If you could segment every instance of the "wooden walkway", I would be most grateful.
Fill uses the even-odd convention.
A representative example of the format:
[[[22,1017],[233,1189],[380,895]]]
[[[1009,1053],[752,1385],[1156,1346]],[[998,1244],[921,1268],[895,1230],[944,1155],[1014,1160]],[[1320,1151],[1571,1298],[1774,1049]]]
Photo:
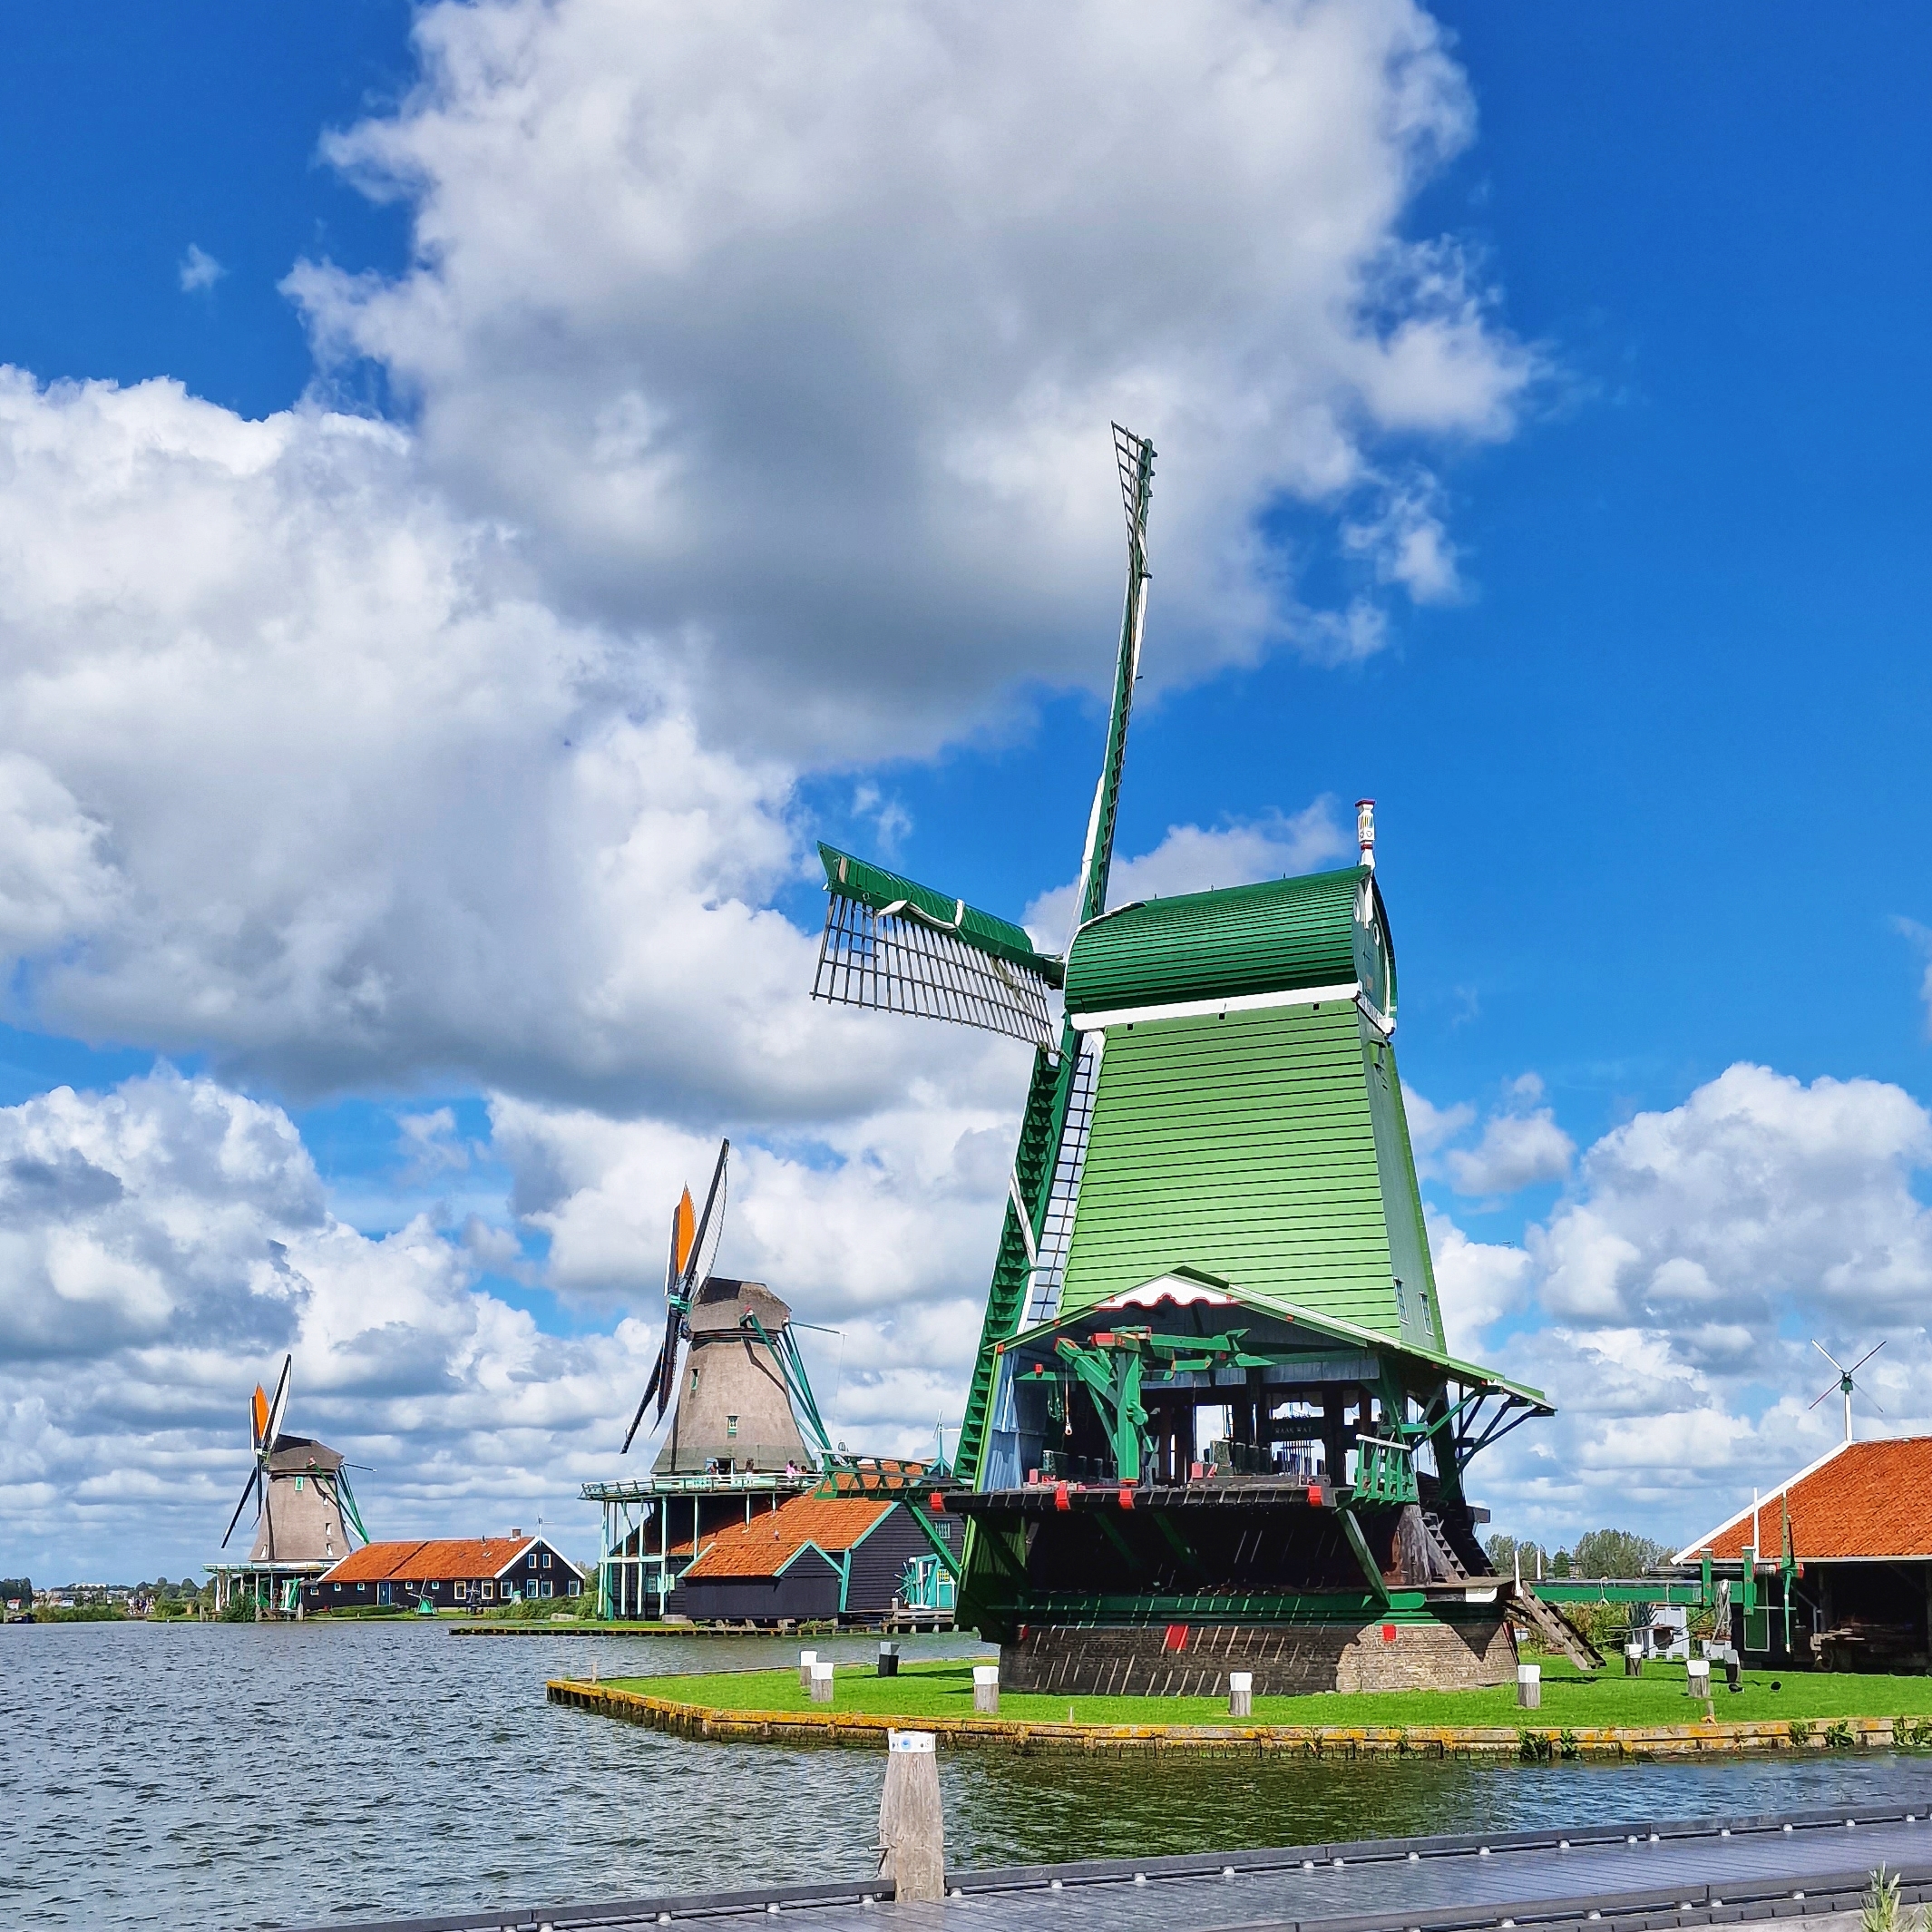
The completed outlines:
[[[796,1932],[1504,1932],[1534,1926],[1541,1932],[1673,1932],[1765,1921],[1808,1922],[1808,1932],[1839,1932],[1830,1921],[1855,1911],[1870,1873],[1880,1865],[1901,1877],[1903,1903],[1932,1898],[1932,1830],[1922,1800],[1898,1808],[1582,1828],[1559,1831],[1311,1845],[1269,1850],[951,1873],[944,1904],[900,1907],[862,1881],[533,1909],[493,1907],[464,1914],[389,1922],[379,1932],[627,1932],[684,1925],[689,1932],[753,1932],[778,1916],[803,1921]],[[328,1932],[378,1932],[334,1925]]]

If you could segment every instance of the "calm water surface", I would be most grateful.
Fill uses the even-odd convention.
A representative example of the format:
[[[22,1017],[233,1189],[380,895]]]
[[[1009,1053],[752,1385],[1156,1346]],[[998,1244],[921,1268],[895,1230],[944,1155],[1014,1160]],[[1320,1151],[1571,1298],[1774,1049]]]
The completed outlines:
[[[11,1927],[268,1927],[869,1873],[883,1753],[689,1743],[545,1703],[545,1677],[768,1666],[795,1659],[795,1641],[642,1636],[457,1638],[434,1625],[76,1625],[0,1628],[0,1921]],[[1595,1820],[1932,1797],[1932,1761],[1894,1756],[1641,1766],[1478,1766],[1407,1761],[1151,1764],[970,1754],[941,1757],[951,1861],[961,1866]],[[870,1657],[872,1641],[827,1639],[822,1654]],[[961,1654],[972,1645],[909,1640],[907,1654]]]

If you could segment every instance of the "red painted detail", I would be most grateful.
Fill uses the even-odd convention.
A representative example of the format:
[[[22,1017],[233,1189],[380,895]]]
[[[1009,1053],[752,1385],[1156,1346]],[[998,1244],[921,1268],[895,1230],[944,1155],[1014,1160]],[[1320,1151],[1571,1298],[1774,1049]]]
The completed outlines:
[[[1186,1652],[1190,1627],[1183,1624],[1166,1625],[1163,1650],[1173,1653]]]
[[[933,1514],[945,1514],[945,1504],[942,1493],[936,1490],[930,1494],[928,1507]]]
[[[1066,1481],[1059,1481],[1055,1484],[1055,1506],[1057,1510],[1064,1512],[1070,1509],[1068,1485]]]
[[[1391,1624],[1384,1624],[1381,1627],[1381,1639],[1386,1643],[1393,1643],[1396,1638],[1396,1626]]]
[[[1323,1493],[1321,1484],[1310,1484],[1308,1489],[1308,1500],[1311,1507],[1319,1508],[1323,1507]]]
[[[1135,1507],[1132,1488],[1124,1484],[1119,1492],[1119,1503],[1122,1509],[1131,1509]]]

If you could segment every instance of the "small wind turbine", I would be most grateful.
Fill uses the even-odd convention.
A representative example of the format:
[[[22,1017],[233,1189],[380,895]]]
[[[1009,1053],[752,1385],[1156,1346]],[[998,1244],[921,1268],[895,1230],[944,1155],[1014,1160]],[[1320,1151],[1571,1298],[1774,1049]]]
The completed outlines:
[[[1812,1343],[1839,1373],[1839,1381],[1821,1391],[1810,1407],[1814,1409],[1833,1392],[1834,1388],[1843,1396],[1844,1439],[1848,1444],[1853,1440],[1851,1400],[1855,1386],[1854,1374],[1886,1344],[1882,1339],[1848,1369],[1841,1364],[1814,1339]],[[1884,1413],[1882,1407],[1867,1391],[1867,1399],[1880,1414]]]

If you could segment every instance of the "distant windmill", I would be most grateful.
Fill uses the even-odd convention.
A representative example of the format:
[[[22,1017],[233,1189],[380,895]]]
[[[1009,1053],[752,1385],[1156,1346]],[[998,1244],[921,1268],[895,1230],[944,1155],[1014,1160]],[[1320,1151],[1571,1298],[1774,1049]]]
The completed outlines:
[[[1849,1368],[1844,1367],[1815,1340],[1811,1342],[1839,1373],[1839,1380],[1820,1392],[1810,1407],[1815,1409],[1836,1390],[1841,1393],[1843,1400],[1844,1439],[1849,1444],[1853,1439],[1851,1400],[1855,1386],[1854,1375],[1886,1344],[1882,1339]],[[1867,1390],[1866,1398],[1879,1413],[1884,1413],[1882,1407]]]
[[[352,1551],[356,1538],[368,1542],[341,1455],[317,1439],[287,1434],[282,1427],[290,1395],[292,1356],[287,1356],[272,1399],[259,1383],[249,1401],[249,1433],[253,1465],[221,1544],[225,1549],[252,1498],[257,1509],[257,1525],[247,1564],[233,1567],[232,1582],[277,1609],[294,1607],[289,1593],[301,1578],[312,1577]]]
[[[794,1334],[790,1309],[765,1285],[711,1273],[722,1232],[730,1143],[724,1140],[702,1213],[695,1213],[688,1188],[673,1214],[667,1273],[665,1336],[622,1448],[627,1453],[654,1401],[658,1422],[677,1404],[653,1470],[658,1475],[682,1475],[748,1469],[769,1471],[810,1461],[798,1421],[802,1416],[822,1454],[830,1448]]]

